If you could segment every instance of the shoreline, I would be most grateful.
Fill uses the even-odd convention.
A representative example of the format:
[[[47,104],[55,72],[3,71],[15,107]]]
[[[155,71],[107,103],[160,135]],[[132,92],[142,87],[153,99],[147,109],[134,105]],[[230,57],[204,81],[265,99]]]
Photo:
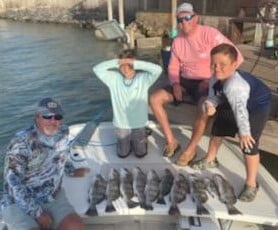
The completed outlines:
[[[78,27],[90,29],[94,29],[97,23],[106,20],[105,15],[102,11],[104,10],[103,7],[88,9],[86,9],[78,5],[71,8],[60,7],[48,6],[32,8],[9,8],[4,11],[0,11],[0,19],[16,21],[20,22],[41,23],[46,23],[70,25],[78,26]]]

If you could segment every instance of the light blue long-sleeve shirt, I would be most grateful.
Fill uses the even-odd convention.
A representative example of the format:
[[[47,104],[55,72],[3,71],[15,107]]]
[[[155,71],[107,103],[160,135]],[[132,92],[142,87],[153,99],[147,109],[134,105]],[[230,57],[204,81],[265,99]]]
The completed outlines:
[[[141,128],[146,126],[148,121],[148,91],[151,85],[157,80],[161,73],[162,69],[159,65],[148,62],[138,60],[134,60],[133,66],[136,72],[135,76],[131,79],[126,79],[119,70],[119,59],[112,59],[114,60],[105,61],[93,67],[93,70],[96,75],[104,84],[108,86],[110,93],[112,103],[113,111],[113,123],[115,127],[124,129],[128,129]]]

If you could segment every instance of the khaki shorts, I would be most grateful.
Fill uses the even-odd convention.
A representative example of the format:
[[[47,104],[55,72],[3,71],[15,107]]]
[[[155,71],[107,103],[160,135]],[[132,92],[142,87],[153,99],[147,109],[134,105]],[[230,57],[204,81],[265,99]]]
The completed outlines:
[[[9,206],[2,209],[2,215],[4,222],[8,225],[8,229],[11,230],[25,230],[37,227],[39,227],[37,223],[31,216],[27,214],[15,204],[13,204]],[[54,201],[50,203],[44,204],[42,205],[43,209],[49,212],[52,216],[54,220],[52,227],[54,229],[58,229],[58,226],[61,221],[68,215],[74,213],[76,213],[73,207],[69,202],[63,189],[60,190],[56,196]]]

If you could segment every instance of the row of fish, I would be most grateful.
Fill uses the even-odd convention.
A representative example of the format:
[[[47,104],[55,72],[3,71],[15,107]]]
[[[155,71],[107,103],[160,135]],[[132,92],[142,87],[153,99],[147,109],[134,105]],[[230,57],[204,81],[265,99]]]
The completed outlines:
[[[94,216],[98,215],[96,206],[103,201],[106,200],[106,205],[105,212],[111,212],[115,211],[115,207],[113,205],[113,201],[117,200],[120,196],[123,198],[129,209],[134,208],[140,205],[140,207],[146,210],[153,210],[153,203],[166,204],[165,196],[169,194],[170,207],[168,211],[169,215],[180,215],[178,204],[186,200],[188,194],[196,204],[196,213],[199,215],[208,215],[209,211],[205,208],[204,204],[208,199],[208,192],[212,197],[217,196],[221,202],[225,204],[229,214],[233,215],[237,214],[241,214],[241,212],[235,208],[236,198],[233,188],[230,183],[219,174],[214,174],[210,177],[201,177],[194,174],[185,175],[181,173],[178,173],[174,176],[172,172],[167,168],[165,169],[162,177],[160,178],[155,170],[149,170],[147,174],[144,173],[140,167],[135,167],[131,171],[126,168],[121,168],[119,171],[113,168],[110,171],[107,180],[100,174],[96,175],[92,184],[89,190],[89,194],[88,201],[90,205],[86,213],[87,215]],[[132,200],[136,196],[138,201]]]

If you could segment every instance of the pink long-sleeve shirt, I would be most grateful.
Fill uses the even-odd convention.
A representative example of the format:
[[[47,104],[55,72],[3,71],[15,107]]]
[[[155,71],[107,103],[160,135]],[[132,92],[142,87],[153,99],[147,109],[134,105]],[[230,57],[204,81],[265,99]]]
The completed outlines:
[[[201,25],[197,25],[197,27],[193,34],[188,36],[180,35],[174,39],[172,46],[171,56],[168,68],[168,76],[171,84],[178,83],[180,82],[180,76],[186,79],[201,80],[205,79],[209,79],[212,75],[210,65],[210,52],[213,47],[222,43],[227,43],[233,45],[231,41],[220,32],[216,29],[212,27]],[[243,58],[239,50],[235,47],[238,52],[238,66],[243,62]]]

